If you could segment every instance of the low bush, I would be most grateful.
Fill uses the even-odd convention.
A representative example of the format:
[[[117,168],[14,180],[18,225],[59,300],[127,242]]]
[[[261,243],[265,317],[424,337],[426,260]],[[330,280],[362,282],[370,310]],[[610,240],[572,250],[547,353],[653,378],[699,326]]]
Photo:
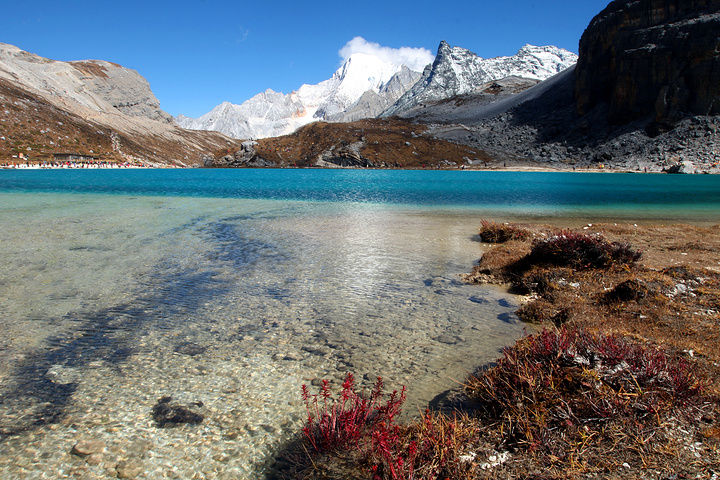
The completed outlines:
[[[382,378],[378,377],[372,392],[368,397],[357,392],[353,375],[349,372],[344,381],[338,398],[333,397],[328,380],[324,380],[319,394],[311,395],[306,385],[302,385],[302,396],[308,416],[303,432],[314,452],[325,452],[344,447],[351,443],[360,448],[363,440],[369,437],[374,429],[381,425],[392,429],[396,416],[400,413],[402,404],[405,399],[405,388],[400,392],[394,391],[383,405],[381,401],[384,395]]]
[[[534,241],[528,260],[531,264],[546,264],[563,267],[570,267],[579,269],[586,268],[605,268],[612,265],[632,264],[641,258],[641,251],[632,249],[628,243],[608,242],[599,234],[591,234],[568,231],[562,231],[546,239],[538,239]]]
[[[556,331],[545,331],[518,341],[514,346],[505,350],[503,356],[495,366],[469,381],[466,386],[468,393],[479,401],[486,418],[500,423],[508,447],[544,451],[563,460],[594,443],[619,444],[632,437],[630,429],[640,432],[654,431],[689,401],[700,396],[701,386],[693,369],[686,361],[672,359],[662,351],[612,336],[596,335],[580,329],[563,327]],[[618,438],[608,438],[618,433]]]
[[[479,233],[481,240],[488,243],[504,243],[511,240],[527,240],[530,236],[530,232],[527,230],[507,223],[503,224],[483,219],[481,222],[481,227]]]
[[[329,382],[324,381],[319,394],[311,395],[307,386],[303,385],[302,392],[308,415],[308,419],[303,430],[309,464],[313,464],[313,456],[343,451],[344,455],[355,459],[355,464],[368,473],[368,478],[398,480],[404,479],[431,480],[450,478],[460,478],[460,472],[468,470],[471,466],[459,461],[460,452],[467,448],[467,440],[475,431],[466,424],[470,421],[466,416],[456,415],[451,418],[445,415],[436,415],[426,410],[421,419],[408,426],[397,424],[396,420],[405,399],[405,389],[388,395],[384,394],[382,378],[378,379],[370,395],[362,395],[356,389],[353,375],[349,373],[346,377],[339,394],[335,396],[331,390]]]
[[[601,303],[608,304],[616,304],[633,301],[640,302],[653,293],[643,281],[632,278],[624,281],[605,293],[605,295],[601,299]]]
[[[373,433],[370,460],[374,480],[388,479],[397,480],[413,479],[418,480],[435,480],[451,478],[456,479],[465,478],[474,467],[460,460],[462,453],[468,449],[468,441],[476,434],[476,429],[469,425],[469,420],[460,414],[452,417],[444,415],[435,415],[427,409],[421,419],[409,426],[402,427],[396,426],[392,429],[376,429]]]

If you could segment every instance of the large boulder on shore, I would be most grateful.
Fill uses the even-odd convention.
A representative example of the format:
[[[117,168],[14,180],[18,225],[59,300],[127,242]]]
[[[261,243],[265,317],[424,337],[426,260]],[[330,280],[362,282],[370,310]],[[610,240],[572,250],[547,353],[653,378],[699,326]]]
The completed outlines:
[[[594,18],[582,36],[579,47],[579,59],[576,71],[576,96],[578,113],[583,115],[602,103],[609,103],[609,118],[611,122],[620,124],[652,115],[657,125],[670,124],[688,115],[720,115],[720,4],[720,0],[615,0]]]

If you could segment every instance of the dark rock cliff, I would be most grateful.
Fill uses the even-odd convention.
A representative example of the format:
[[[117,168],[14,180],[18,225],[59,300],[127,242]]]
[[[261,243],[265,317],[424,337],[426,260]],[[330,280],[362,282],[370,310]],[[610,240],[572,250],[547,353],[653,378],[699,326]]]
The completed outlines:
[[[609,121],[620,124],[644,117],[653,116],[655,126],[671,124],[688,115],[720,115],[720,0],[615,0],[594,18],[582,36],[579,47],[580,58],[576,70],[576,96],[578,113],[584,115],[601,103],[609,103]]]

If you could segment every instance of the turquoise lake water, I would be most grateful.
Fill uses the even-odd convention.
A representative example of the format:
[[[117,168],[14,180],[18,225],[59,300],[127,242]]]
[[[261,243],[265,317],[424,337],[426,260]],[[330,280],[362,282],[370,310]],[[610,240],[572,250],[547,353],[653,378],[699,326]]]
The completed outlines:
[[[0,191],[158,196],[183,196],[205,198],[242,198],[305,201],[370,203],[409,206],[413,208],[444,209],[526,217],[541,216],[557,216],[619,218],[637,218],[641,220],[683,220],[701,222],[717,222],[720,217],[720,178],[716,176],[616,174],[593,173],[441,171],[284,170],[130,170],[112,171],[55,170],[51,171],[4,171],[0,177]]]
[[[150,450],[143,458],[148,478],[256,478],[281,441],[298,432],[305,414],[299,401],[300,385],[327,378],[337,382],[350,370],[366,384],[382,375],[390,388],[408,387],[407,413],[434,404],[476,368],[497,359],[501,348],[523,335],[526,327],[514,317],[518,299],[501,289],[464,284],[461,279],[483,252],[476,238],[481,219],[571,222],[720,223],[720,176],[566,173],[316,170],[0,170],[0,427],[0,478],[48,478],[76,467],[68,446],[79,437],[101,438],[121,457],[140,441]],[[163,396],[204,405],[207,420],[197,427],[158,429],[148,415],[154,403]],[[104,467],[83,465],[101,476]]]

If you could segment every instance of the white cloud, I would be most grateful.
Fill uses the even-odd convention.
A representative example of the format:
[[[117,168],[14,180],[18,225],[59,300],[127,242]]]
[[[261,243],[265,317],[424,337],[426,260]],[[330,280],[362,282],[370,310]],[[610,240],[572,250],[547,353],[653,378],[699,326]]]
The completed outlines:
[[[375,55],[384,61],[399,65],[403,64],[416,71],[422,71],[425,66],[434,60],[434,56],[428,49],[408,47],[393,48],[382,46],[377,43],[369,42],[362,37],[356,36],[345,45],[338,53],[345,60],[355,53],[362,53]]]

